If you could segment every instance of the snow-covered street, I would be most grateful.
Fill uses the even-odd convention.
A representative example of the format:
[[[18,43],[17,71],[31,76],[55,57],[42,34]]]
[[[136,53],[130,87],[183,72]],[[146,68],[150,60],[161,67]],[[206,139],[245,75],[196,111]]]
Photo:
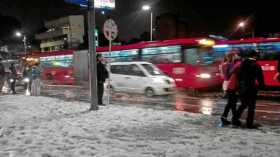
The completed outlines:
[[[264,126],[262,130],[255,130],[224,128],[217,127],[217,117],[176,111],[164,110],[158,110],[133,106],[109,105],[101,108],[97,111],[88,112],[89,104],[82,102],[67,102],[57,99],[45,97],[31,97],[19,95],[13,96],[0,96],[0,157],[90,157],[198,157],[223,157],[227,156],[242,157],[280,157],[280,126]]]

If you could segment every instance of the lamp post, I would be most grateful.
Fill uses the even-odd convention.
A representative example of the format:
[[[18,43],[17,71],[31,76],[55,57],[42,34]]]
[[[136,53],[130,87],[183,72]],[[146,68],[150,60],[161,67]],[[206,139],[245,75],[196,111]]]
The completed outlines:
[[[26,34],[25,36],[22,32],[18,31],[15,33],[16,36],[20,38],[21,37],[23,37],[23,41],[22,39],[24,46],[24,52],[26,56],[27,54],[27,41]]]
[[[143,5],[142,8],[143,11],[150,11],[151,12],[150,17],[151,15],[150,20],[150,41],[153,41],[153,13],[152,9],[150,5]]]
[[[245,30],[245,28],[247,25],[248,24],[244,21],[242,21],[238,23],[237,27],[238,29],[242,29]],[[252,29],[252,32],[251,33],[253,39],[255,36],[255,31],[253,27]]]
[[[245,28],[246,24],[246,23],[242,21],[243,22],[238,23],[238,28],[243,28],[241,29]]]

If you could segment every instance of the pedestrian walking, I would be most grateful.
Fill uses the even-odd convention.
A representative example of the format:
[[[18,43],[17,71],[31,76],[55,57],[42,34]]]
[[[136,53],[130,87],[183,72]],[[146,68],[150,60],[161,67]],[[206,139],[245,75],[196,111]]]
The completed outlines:
[[[227,98],[227,89],[229,81],[230,76],[230,72],[233,70],[234,64],[234,58],[236,53],[234,49],[233,51],[231,51],[227,53],[226,53],[224,61],[222,64],[222,75],[224,80],[223,83],[223,88],[224,96],[222,97]]]
[[[247,56],[242,62],[240,66],[239,74],[238,75],[239,91],[241,103],[240,107],[238,109],[236,114],[233,119],[232,123],[237,126],[241,126],[241,121],[238,119],[240,119],[242,114],[247,107],[248,111],[246,123],[247,128],[251,129],[255,129],[258,128],[254,123],[255,110],[256,106],[256,102],[258,90],[264,88],[264,79],[262,70],[261,66],[257,64],[256,60],[257,56],[257,52],[253,50],[250,50],[246,51]]]
[[[10,68],[9,66],[10,74],[9,75],[10,89],[12,93],[12,94],[16,94],[15,85],[16,85],[17,73],[14,63],[11,63]]]
[[[228,79],[227,90],[226,88],[227,98],[227,103],[224,109],[224,111],[221,117],[222,126],[223,125],[228,125],[232,123],[227,119],[230,110],[232,114],[232,118],[235,117],[236,113],[236,106],[238,98],[237,95],[238,86],[237,79],[240,67],[239,55],[238,57],[237,52],[238,51],[233,51],[235,52],[231,52],[228,54],[228,58],[232,60],[233,66],[228,67],[228,72],[225,74]]]
[[[104,64],[103,65],[104,58],[99,54],[98,53],[96,57],[97,59],[97,77],[98,85],[97,83],[98,89],[98,105],[104,105],[103,102],[104,87],[104,83],[109,76],[108,72]]]
[[[0,93],[2,93],[2,89],[4,85],[5,79],[5,68],[3,64],[2,63],[2,58],[0,58]]]
[[[222,63],[219,67],[220,71],[220,74],[223,80],[222,88],[223,92],[223,98],[226,98],[226,94],[227,82],[225,79],[225,76],[224,75],[227,64],[227,54],[226,56],[225,54],[224,59]]]
[[[39,65],[39,63],[37,63],[31,67],[31,77],[32,75],[31,80],[31,96],[39,96],[41,92],[41,82],[40,77],[41,71]]]
[[[22,75],[23,74],[24,85],[25,93],[26,95],[30,95],[31,89],[31,83],[32,79],[31,68],[29,65],[25,65],[23,69]]]

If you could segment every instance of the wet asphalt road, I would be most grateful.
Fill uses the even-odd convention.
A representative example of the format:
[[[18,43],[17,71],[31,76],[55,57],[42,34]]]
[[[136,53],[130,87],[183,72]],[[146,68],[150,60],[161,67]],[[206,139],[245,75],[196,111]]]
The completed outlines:
[[[226,104],[226,100],[221,98],[221,93],[217,92],[210,91],[206,92],[201,92],[195,97],[186,91],[176,91],[175,95],[165,96],[157,96],[150,98],[144,96],[139,94],[117,93],[116,92],[111,94],[110,101],[111,104],[124,105],[135,105],[140,106],[145,108],[149,108],[167,110],[175,110],[194,113],[199,113],[209,115],[220,116]],[[262,124],[275,125],[280,125],[280,92],[261,92],[257,103],[256,114],[256,120]],[[45,86],[43,90],[43,95],[53,97],[61,98],[68,101],[89,101],[89,90],[76,86]],[[108,104],[108,98],[106,90],[105,92],[104,99],[104,103]],[[245,112],[242,116],[246,116]]]

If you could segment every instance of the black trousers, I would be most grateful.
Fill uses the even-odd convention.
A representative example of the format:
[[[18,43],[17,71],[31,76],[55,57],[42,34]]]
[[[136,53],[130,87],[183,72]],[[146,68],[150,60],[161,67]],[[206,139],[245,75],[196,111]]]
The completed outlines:
[[[11,89],[12,93],[16,93],[15,88],[15,82],[14,80],[11,84]]]
[[[252,127],[254,122],[255,110],[256,106],[257,92],[256,90],[248,90],[248,92],[246,92],[240,95],[241,104],[237,111],[235,120],[239,120],[241,118],[242,114],[247,107],[248,107],[248,112],[246,121],[247,127]]]
[[[228,101],[227,100],[227,105],[225,107],[224,111],[222,115],[222,117],[227,118],[230,111],[231,110],[233,118],[234,117],[236,117],[236,106],[238,98],[236,92],[234,91],[227,91]]]
[[[103,100],[101,99],[103,99],[104,89],[104,82],[98,82],[97,87],[98,85],[98,91],[97,89],[98,93],[98,104],[101,105],[103,104]]]
[[[17,93],[15,91],[16,79],[14,78],[9,78],[14,80],[13,81],[13,82],[10,83],[10,88],[12,92],[13,93]]]

